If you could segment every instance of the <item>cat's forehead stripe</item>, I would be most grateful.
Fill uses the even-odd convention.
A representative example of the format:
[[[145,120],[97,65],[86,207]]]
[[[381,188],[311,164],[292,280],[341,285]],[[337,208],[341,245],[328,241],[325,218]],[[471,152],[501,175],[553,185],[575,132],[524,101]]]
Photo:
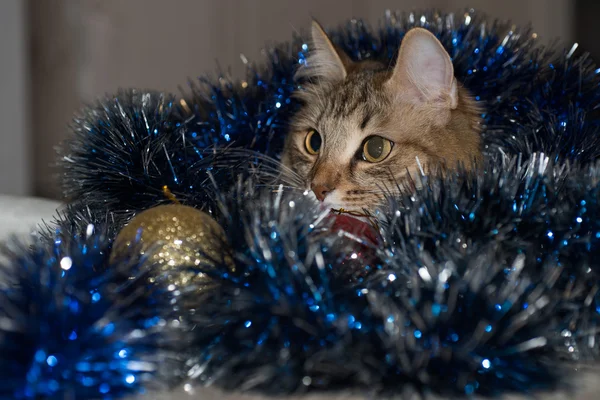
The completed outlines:
[[[361,130],[364,130],[371,119],[372,117],[372,112],[369,107],[367,107],[364,114],[363,119],[360,126]]]
[[[334,112],[337,117],[347,118],[356,112],[359,108],[363,108],[371,102],[376,100],[373,95],[373,93],[368,86],[367,77],[356,77],[356,78],[346,81],[340,89],[331,97],[331,101],[335,103]]]

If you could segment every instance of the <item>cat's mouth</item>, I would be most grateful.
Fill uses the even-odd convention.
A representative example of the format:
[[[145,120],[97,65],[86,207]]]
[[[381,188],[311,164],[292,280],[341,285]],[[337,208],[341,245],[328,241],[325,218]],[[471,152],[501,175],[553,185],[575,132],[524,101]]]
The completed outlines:
[[[370,215],[364,212],[354,210],[346,209],[342,207],[338,208],[333,208],[333,206],[330,210],[333,214],[343,215],[350,218],[354,218],[364,222],[366,222],[370,221],[373,217]]]
[[[350,211],[346,211],[343,209],[330,209],[333,215],[334,221],[333,225],[331,229],[335,231],[338,230],[343,231],[361,240],[365,239],[373,243],[378,243],[378,233],[379,228],[376,219],[366,214]]]
[[[334,198],[329,198],[322,202],[318,202],[314,194],[311,190],[307,190],[303,193],[315,201],[319,203],[319,207],[324,211],[328,209],[332,214],[341,215],[352,220],[370,224],[372,225],[376,224],[377,218],[366,211],[366,208],[352,207],[348,206]]]
[[[377,218],[363,211],[345,208],[342,206],[325,202],[320,202],[319,206],[324,212],[328,209],[330,211],[329,215],[334,220],[330,230],[337,231],[343,231],[361,241],[365,240],[374,244],[379,243],[379,227]],[[303,194],[310,196],[316,201],[316,198],[312,192],[307,190]]]

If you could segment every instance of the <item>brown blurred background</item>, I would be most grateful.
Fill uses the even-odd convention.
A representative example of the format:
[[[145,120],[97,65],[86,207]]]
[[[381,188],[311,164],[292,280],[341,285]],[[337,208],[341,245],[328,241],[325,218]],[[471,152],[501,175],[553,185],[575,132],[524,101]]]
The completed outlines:
[[[472,7],[493,17],[512,20],[515,24],[531,24],[544,42],[559,38],[569,45],[576,39],[594,54],[600,53],[596,24],[600,15],[600,1],[536,0],[294,0],[0,0],[0,193],[60,198],[60,192],[55,179],[56,171],[48,166],[54,161],[54,147],[69,134],[67,126],[75,111],[98,96],[114,92],[121,87],[149,88],[174,92],[190,78],[215,71],[216,60],[224,67],[230,66],[234,77],[243,74],[240,52],[251,60],[260,60],[260,49],[267,43],[290,39],[292,32],[308,27],[312,15],[326,25],[338,24],[351,17],[363,18],[374,24],[386,9],[407,11],[432,7],[445,11],[463,12],[466,7]]]

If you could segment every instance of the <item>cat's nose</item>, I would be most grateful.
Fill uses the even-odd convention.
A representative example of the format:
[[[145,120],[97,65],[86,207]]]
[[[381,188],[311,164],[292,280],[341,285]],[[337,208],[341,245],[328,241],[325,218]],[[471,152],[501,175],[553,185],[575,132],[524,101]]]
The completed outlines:
[[[325,184],[316,183],[312,183],[311,185],[311,189],[314,193],[319,201],[324,201],[324,200],[328,193],[329,193],[335,189]]]

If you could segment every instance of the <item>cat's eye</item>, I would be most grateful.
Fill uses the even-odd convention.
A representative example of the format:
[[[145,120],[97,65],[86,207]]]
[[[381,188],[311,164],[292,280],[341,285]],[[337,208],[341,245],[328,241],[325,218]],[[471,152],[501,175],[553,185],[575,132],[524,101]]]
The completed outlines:
[[[364,160],[372,163],[376,163],[384,160],[390,153],[392,149],[393,143],[389,140],[379,136],[373,136],[364,142],[362,156]]]
[[[322,143],[322,140],[320,135],[315,129],[310,129],[305,139],[305,147],[309,154],[314,155],[318,154]]]

